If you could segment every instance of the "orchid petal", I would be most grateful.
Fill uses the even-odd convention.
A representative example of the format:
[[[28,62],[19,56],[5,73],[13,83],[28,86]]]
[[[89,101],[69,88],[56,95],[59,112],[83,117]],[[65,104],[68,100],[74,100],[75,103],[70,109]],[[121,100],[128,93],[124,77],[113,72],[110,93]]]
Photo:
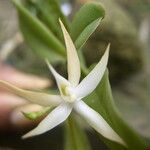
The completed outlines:
[[[65,27],[62,22],[63,21],[59,20],[61,27],[61,28],[63,32],[64,37],[67,51],[67,57],[68,73],[68,79],[73,86],[77,86],[79,82],[80,78],[80,73],[81,75],[80,68],[80,63],[77,53],[76,49],[72,41],[70,36],[65,28]]]
[[[46,62],[49,68],[56,80],[57,84],[57,85],[62,96],[66,96],[67,95],[66,90],[65,92],[66,87],[70,86],[70,82],[63,77],[59,74],[56,72],[56,71],[46,59]]]
[[[82,117],[88,122],[90,126],[94,128],[95,130],[106,138],[108,138],[108,139],[122,144],[125,145],[124,141],[119,137],[119,136],[110,126],[103,118],[100,114],[95,111],[82,101],[78,101],[74,106],[75,111],[81,115],[81,117]]]
[[[104,54],[99,62],[94,68],[81,82],[76,88],[75,91],[78,98],[82,98],[90,94],[97,86],[101,80],[105,72],[107,65],[108,60],[109,52],[110,45],[109,44]]]
[[[12,93],[17,95],[31,102],[32,103],[38,104],[44,106],[58,106],[61,102],[62,100],[60,96],[47,94],[46,93],[36,92],[25,90],[22,89],[15,86],[14,85],[7,82],[3,81],[0,80],[0,86],[4,87],[11,91]]]
[[[23,138],[26,138],[37,135],[44,133],[52,129],[66,120],[70,114],[72,109],[72,106],[66,103],[63,103],[57,107],[48,115],[47,116],[36,128],[32,130],[28,133],[23,136]]]

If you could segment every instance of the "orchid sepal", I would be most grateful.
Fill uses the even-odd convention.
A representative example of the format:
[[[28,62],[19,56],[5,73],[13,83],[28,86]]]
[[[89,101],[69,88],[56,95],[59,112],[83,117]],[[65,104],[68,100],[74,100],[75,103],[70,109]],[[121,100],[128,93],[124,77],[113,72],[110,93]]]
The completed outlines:
[[[37,104],[43,106],[57,106],[62,102],[62,98],[58,95],[53,95],[40,92],[31,91],[27,90],[24,90],[12,84],[5,81],[0,80],[0,86],[7,89],[14,94],[19,96],[29,101],[29,102]]]

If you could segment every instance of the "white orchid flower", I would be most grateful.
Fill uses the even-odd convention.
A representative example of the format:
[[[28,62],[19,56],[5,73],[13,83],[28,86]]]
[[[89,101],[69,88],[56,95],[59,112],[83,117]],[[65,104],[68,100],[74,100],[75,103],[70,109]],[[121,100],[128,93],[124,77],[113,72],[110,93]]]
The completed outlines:
[[[28,133],[23,136],[23,138],[26,138],[44,133],[52,129],[66,120],[72,111],[73,110],[83,118],[93,128],[99,133],[108,139],[125,145],[124,141],[118,135],[103,118],[102,116],[82,101],[82,99],[90,94],[97,86],[101,80],[103,76],[106,69],[108,60],[109,52],[109,44],[104,54],[101,59],[92,71],[79,83],[80,77],[80,64],[76,49],[69,35],[62,22],[60,20],[60,23],[63,33],[66,46],[67,54],[68,79],[66,79],[56,72],[54,68],[50,65],[48,61],[47,62],[50,70],[54,76],[56,80],[60,93],[60,95],[51,95],[43,93],[38,93],[20,89],[4,81],[0,81],[0,85],[2,85],[6,87],[19,96],[23,97],[31,102],[44,106],[58,106],[52,110],[39,124],[36,128],[32,130]]]

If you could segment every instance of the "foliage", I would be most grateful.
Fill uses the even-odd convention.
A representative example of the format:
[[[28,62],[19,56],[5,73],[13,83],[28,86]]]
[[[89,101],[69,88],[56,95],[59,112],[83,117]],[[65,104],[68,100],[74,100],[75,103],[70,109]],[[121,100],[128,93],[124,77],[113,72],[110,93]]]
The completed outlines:
[[[127,125],[120,115],[114,103],[108,78],[108,72],[106,72],[101,82],[97,88],[85,101],[89,101],[87,103],[104,117],[111,126],[120,136],[126,142],[128,147],[126,148],[116,143],[114,143],[110,141],[104,140],[110,149],[115,150],[122,150],[126,149],[131,150],[139,149],[140,150],[144,150],[148,149],[146,144],[140,135],[137,134],[131,127]],[[92,104],[91,102],[92,99]]]

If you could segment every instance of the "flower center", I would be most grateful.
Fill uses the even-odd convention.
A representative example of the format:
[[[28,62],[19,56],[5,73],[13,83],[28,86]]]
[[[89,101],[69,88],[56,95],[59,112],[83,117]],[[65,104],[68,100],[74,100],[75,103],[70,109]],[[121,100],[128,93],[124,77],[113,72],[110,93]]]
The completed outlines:
[[[68,86],[61,86],[62,98],[67,102],[71,103],[75,101],[76,99],[76,97],[74,93],[73,88],[72,88]]]

